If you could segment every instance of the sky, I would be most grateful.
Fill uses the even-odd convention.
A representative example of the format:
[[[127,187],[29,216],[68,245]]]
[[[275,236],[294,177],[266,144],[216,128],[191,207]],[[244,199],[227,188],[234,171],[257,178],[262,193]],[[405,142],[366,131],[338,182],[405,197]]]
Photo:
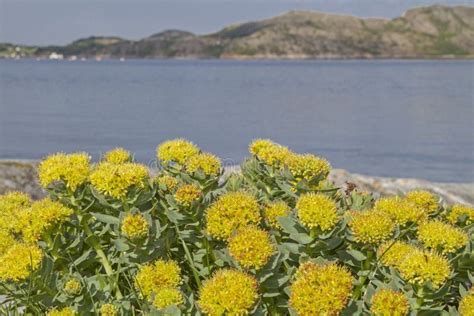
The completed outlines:
[[[379,17],[392,18],[400,15],[409,8],[437,3],[452,5],[460,4],[474,5],[474,0],[321,0],[0,0],[0,42],[37,45],[63,45],[77,39],[93,35],[118,36],[129,39],[139,39],[167,29],[179,29],[201,34],[214,32],[229,24],[257,20],[274,16],[290,10],[313,10],[367,17]]]

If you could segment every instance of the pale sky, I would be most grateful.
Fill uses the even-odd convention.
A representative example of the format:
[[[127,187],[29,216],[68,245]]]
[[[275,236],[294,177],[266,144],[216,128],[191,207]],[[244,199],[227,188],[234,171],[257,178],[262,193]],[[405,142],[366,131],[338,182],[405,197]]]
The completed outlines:
[[[135,0],[0,0],[0,42],[41,45],[56,44],[66,44],[74,40],[92,35],[117,36],[129,39],[139,39],[167,29],[179,29],[201,34],[217,31],[228,24],[256,20],[271,17],[290,10],[315,10],[335,13],[348,14],[364,17],[381,17],[392,18],[400,15],[409,8],[413,7],[438,3],[452,5],[460,4],[474,5],[474,0],[303,0]]]

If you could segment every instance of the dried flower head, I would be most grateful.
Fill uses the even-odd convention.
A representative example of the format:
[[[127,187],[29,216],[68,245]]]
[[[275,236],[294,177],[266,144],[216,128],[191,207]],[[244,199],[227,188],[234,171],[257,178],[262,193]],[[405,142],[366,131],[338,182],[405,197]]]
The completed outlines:
[[[148,234],[149,228],[149,223],[141,213],[137,213],[135,214],[127,214],[122,222],[121,229],[124,235],[133,240],[145,238]]]
[[[409,308],[409,304],[408,300],[404,294],[400,292],[395,291],[388,289],[383,289],[378,291],[373,295],[372,300],[372,304],[370,310],[374,316],[384,316],[388,315],[403,316],[408,314]]]
[[[80,294],[81,290],[82,290],[82,286],[79,280],[72,278],[65,283],[63,288],[65,293],[69,295],[74,296]]]
[[[186,162],[185,165],[186,172],[193,173],[199,171],[203,172],[207,176],[219,176],[221,169],[221,162],[219,158],[209,153],[202,153],[190,157]]]
[[[117,164],[120,164],[132,161],[132,157],[131,153],[123,148],[116,148],[114,149],[109,151],[104,155],[103,160],[106,162]]]
[[[90,176],[90,180],[93,186],[100,192],[113,198],[120,199],[124,198],[127,195],[128,191],[131,187],[142,188],[144,187],[146,178],[148,177],[148,171],[146,167],[140,164],[132,163],[114,164],[106,162],[100,162],[94,169]]]
[[[85,153],[76,153],[70,154],[58,153],[48,157],[39,164],[38,171],[40,184],[45,188],[54,183],[54,182],[63,181],[70,190],[75,191],[79,186],[87,181],[90,171],[90,156]]]
[[[324,265],[319,265],[312,262],[308,262],[301,265],[298,270],[294,281],[290,288],[290,293],[289,306],[293,309],[300,315],[338,315],[345,306],[351,295],[352,289],[352,276],[348,270],[333,263]]]
[[[324,231],[332,229],[338,221],[337,207],[334,201],[325,195],[318,193],[308,193],[301,195],[296,204],[297,215],[301,223],[308,228],[318,228]]]
[[[278,221],[278,217],[283,217],[289,215],[290,211],[289,207],[285,202],[281,201],[277,201],[266,205],[264,209],[264,214],[265,218],[270,226],[275,229],[280,229],[282,228],[279,222]]]
[[[17,243],[8,248],[8,250],[0,256],[0,281],[6,282],[7,281],[12,281],[16,282],[24,280],[29,276],[31,272],[39,268],[43,255],[42,251],[35,245],[30,245],[21,243]]]
[[[349,226],[353,234],[356,241],[364,244],[377,245],[390,238],[395,228],[395,223],[384,213],[379,211],[375,211],[355,212],[351,212],[351,221],[349,222]]]
[[[324,159],[311,154],[291,154],[286,157],[285,164],[295,179],[299,181],[303,180],[303,179],[308,181],[318,176],[322,176],[322,179],[325,179],[328,175],[331,169],[330,165],[328,161]]]
[[[462,223],[466,225],[470,225],[470,224],[474,223],[474,208],[459,204],[454,204],[456,205],[453,205],[450,211],[447,216],[447,220],[452,224],[457,224]]]
[[[463,297],[460,302],[459,307],[459,311],[461,316],[474,316],[474,286],[468,293],[468,294]]]
[[[258,203],[254,197],[244,192],[231,192],[221,196],[213,205],[208,208],[206,215],[207,227],[207,233],[214,238],[224,240],[230,237],[230,236],[234,230],[251,224],[258,224],[260,220],[260,213]]]
[[[118,311],[115,305],[114,305],[110,303],[104,303],[106,304],[102,304],[99,310],[100,314],[100,316],[114,316],[116,315]]]
[[[429,282],[431,283],[433,288],[436,289],[440,287],[446,281],[450,274],[451,268],[448,260],[435,252],[417,250],[412,252],[399,264],[398,269],[402,277],[411,284],[422,286]]]
[[[135,286],[143,296],[148,298],[151,294],[156,292],[161,288],[176,288],[180,284],[181,280],[180,272],[181,272],[180,268],[175,261],[171,261],[157,260],[155,263],[142,266],[139,270],[135,279]]]
[[[76,311],[70,307],[64,307],[66,308],[59,309],[55,308],[49,311],[46,315],[49,316],[73,316],[77,315]]]
[[[200,292],[200,296],[198,304],[202,311],[210,316],[225,315],[247,315],[258,299],[257,282],[254,277],[240,271],[229,269],[223,269],[217,271],[212,278],[204,282]]]
[[[163,309],[167,308],[171,306],[178,305],[182,304],[184,301],[182,293],[178,289],[172,288],[161,288],[163,289],[159,289],[155,292],[155,296],[153,300],[153,306],[158,309]]]
[[[163,175],[156,178],[156,182],[161,186],[164,186],[164,191],[172,192],[177,187],[179,182],[178,181],[175,177],[168,175]]]
[[[178,188],[174,195],[174,198],[178,204],[184,207],[189,207],[191,206],[193,202],[197,201],[201,198],[202,194],[201,190],[197,185],[193,184],[187,184]]]
[[[161,143],[157,149],[157,158],[164,163],[174,162],[182,165],[191,157],[195,155],[199,154],[199,148],[191,142],[183,139],[174,139],[176,140],[171,140]]]
[[[73,210],[65,206],[59,202],[50,200],[48,197],[44,199],[33,203],[28,211],[23,212],[20,217],[20,220],[22,229],[23,239],[30,242],[38,241],[41,238],[41,234],[48,231],[54,227],[69,220],[70,216],[73,214]]]
[[[438,210],[439,206],[438,202],[438,198],[434,196],[434,195],[427,191],[419,190],[415,190],[407,193],[406,196],[406,200],[413,203],[419,209],[426,213],[431,214]]]
[[[238,229],[234,235],[230,237],[228,246],[230,255],[243,267],[248,269],[252,268],[259,269],[267,263],[272,254],[274,249],[271,242],[269,233],[254,226],[248,226]]]
[[[437,220],[433,221],[429,221],[421,224],[418,230],[418,239],[422,242],[425,247],[440,251],[445,254],[454,252],[463,247],[467,244],[469,239],[467,233],[460,229]]]
[[[375,203],[374,210],[380,211],[385,213],[391,217],[398,225],[405,225],[412,222],[416,222],[417,223],[425,219],[426,219],[426,213],[421,211],[413,203],[406,200],[397,196],[382,198]]]

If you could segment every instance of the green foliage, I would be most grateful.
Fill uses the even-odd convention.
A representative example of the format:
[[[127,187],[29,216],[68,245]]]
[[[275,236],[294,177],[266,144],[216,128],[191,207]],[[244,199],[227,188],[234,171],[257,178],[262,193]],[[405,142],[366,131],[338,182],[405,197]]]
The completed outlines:
[[[170,161],[157,165],[157,175],[143,178],[143,185],[131,185],[122,199],[114,198],[100,191],[87,180],[74,191],[70,190],[62,177],[47,186],[50,197],[71,209],[73,213],[66,221],[58,222],[44,229],[35,243],[43,252],[42,264],[21,281],[13,281],[5,277],[0,266],[0,294],[7,296],[0,313],[7,315],[22,313],[29,315],[43,314],[54,308],[60,309],[70,307],[82,315],[97,315],[104,304],[114,304],[118,315],[199,315],[203,310],[199,302],[201,292],[211,278],[225,267],[241,271],[256,281],[258,298],[251,302],[248,313],[258,315],[295,315],[299,313],[291,305],[292,286],[303,263],[310,262],[320,265],[335,263],[352,275],[352,295],[341,300],[343,310],[326,310],[327,314],[357,315],[371,313],[372,296],[382,289],[390,289],[402,294],[412,314],[456,314],[460,298],[467,296],[473,281],[472,268],[474,264],[472,214],[463,215],[455,225],[468,236],[468,241],[443,257],[449,265],[450,272],[439,287],[433,286],[429,279],[414,281],[405,277],[401,268],[386,265],[383,261],[396,241],[405,242],[429,255],[438,253],[438,249],[425,249],[417,237],[419,223],[415,222],[395,226],[387,243],[361,243],[350,225],[353,217],[362,212],[372,212],[375,200],[371,195],[352,187],[344,190],[327,181],[327,172],[300,170],[304,177],[299,179],[287,166],[284,158],[279,164],[269,165],[259,158],[258,151],[243,162],[241,173],[228,176],[207,174],[200,170],[192,173],[186,172],[186,165]],[[268,233],[274,249],[267,263],[257,270],[253,268],[245,269],[230,255],[227,241],[211,238],[206,229],[207,210],[223,196],[231,192],[243,192],[258,201],[260,221],[258,227]],[[159,309],[155,300],[160,297],[159,279],[145,283],[137,282],[139,272],[146,277],[145,269],[152,266],[158,260],[170,260],[179,266],[181,282],[176,287],[183,299]],[[308,194],[321,194],[331,199],[337,209],[338,219],[331,229],[309,228],[300,221],[297,206],[300,197]],[[131,239],[124,232],[139,228],[143,233],[143,225],[124,228],[124,219],[131,214],[141,214],[148,224],[148,229],[136,239]],[[288,215],[276,218],[279,226],[271,225],[264,212],[266,205],[278,201],[287,203],[289,210]],[[202,191],[198,198],[185,205],[178,203],[175,193],[178,188],[192,183]],[[450,209],[437,204],[428,211],[423,206],[413,203],[425,220],[436,219],[447,221]],[[0,216],[0,230],[10,234],[1,218],[11,220],[7,206],[12,204],[16,214],[29,211],[28,206],[8,202],[10,198],[4,195],[0,200],[4,218]],[[23,243],[21,217],[17,229],[12,235],[16,243]],[[172,177],[177,182],[160,180],[163,176]],[[74,287],[65,285],[71,280],[77,280]],[[438,267],[426,266],[435,273]],[[216,293],[216,297],[226,297],[224,293]],[[338,288],[337,278],[331,287]],[[97,166],[91,166],[91,173],[95,172]],[[238,201],[230,207],[240,207]],[[229,284],[229,294],[235,285]],[[6,262],[2,253],[0,263]],[[126,165],[117,164],[117,170]],[[149,283],[151,294],[146,293]]]

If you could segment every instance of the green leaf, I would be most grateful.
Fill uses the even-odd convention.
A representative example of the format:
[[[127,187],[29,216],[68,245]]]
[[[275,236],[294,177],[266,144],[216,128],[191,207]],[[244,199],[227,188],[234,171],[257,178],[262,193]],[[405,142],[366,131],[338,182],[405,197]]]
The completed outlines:
[[[91,213],[95,218],[101,222],[112,225],[120,225],[120,221],[119,218],[109,215],[98,213]]]

